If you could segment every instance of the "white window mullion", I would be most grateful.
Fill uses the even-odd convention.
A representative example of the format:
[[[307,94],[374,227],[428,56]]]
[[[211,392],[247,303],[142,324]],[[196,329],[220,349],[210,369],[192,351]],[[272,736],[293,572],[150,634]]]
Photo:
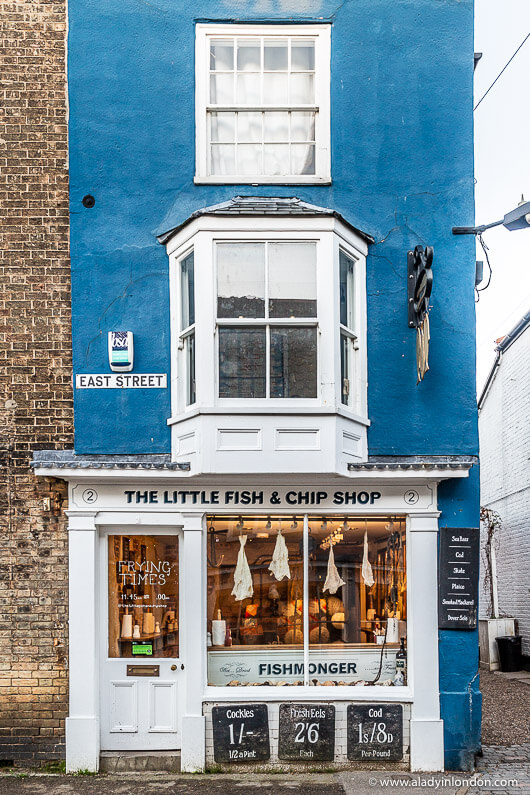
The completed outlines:
[[[303,646],[304,668],[304,686],[309,686],[309,615],[308,611],[309,603],[309,549],[308,538],[309,532],[308,515],[304,513],[303,522]]]

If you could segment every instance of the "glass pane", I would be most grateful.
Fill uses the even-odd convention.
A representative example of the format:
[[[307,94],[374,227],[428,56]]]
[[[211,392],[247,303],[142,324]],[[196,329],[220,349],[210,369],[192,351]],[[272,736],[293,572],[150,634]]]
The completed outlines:
[[[291,112],[291,141],[315,141],[315,112]]]
[[[287,70],[288,66],[288,44],[287,40],[279,41],[266,40],[264,44],[264,70]]]
[[[219,398],[260,398],[265,397],[266,383],[266,332],[265,328],[221,327],[219,331]]]
[[[234,101],[234,97],[233,86],[234,82],[232,74],[210,74],[210,101],[212,104],[225,105],[232,105]]]
[[[293,144],[291,147],[291,170],[292,174],[310,174],[308,175],[315,174],[315,146],[312,144]]]
[[[181,329],[184,329],[191,325],[195,322],[194,287],[194,255],[192,251],[185,259],[181,261]]]
[[[263,173],[267,175],[287,175],[290,173],[289,162],[289,148],[288,144],[266,144],[264,147],[264,164]]]
[[[208,569],[207,604],[208,684],[215,686],[268,685],[303,685],[303,522],[287,517],[209,517],[207,544]],[[280,561],[277,566],[272,563],[273,558]],[[240,539],[246,537],[243,548]]]
[[[381,684],[404,684],[396,670],[396,658],[399,648],[399,639],[406,636],[406,565],[404,524],[381,519],[353,520],[343,517],[309,517],[309,580],[310,662],[309,675],[311,684],[327,683],[331,685],[373,683],[377,676],[382,657],[382,670],[377,682]]]
[[[233,42],[229,40],[216,40],[211,42],[210,47],[210,70],[233,70],[234,66],[233,59]]]
[[[298,41],[293,41],[291,45],[291,67],[292,71],[301,71],[314,70],[315,66],[315,53],[314,42]]]
[[[286,112],[266,112],[264,115],[264,140],[267,142],[275,142],[279,141],[284,142],[288,142],[289,138],[289,114]]]
[[[180,264],[180,287],[181,309],[181,328],[187,328],[195,323],[195,271],[193,261],[193,250]]]
[[[270,243],[268,248],[269,268],[269,316],[273,318],[302,317],[317,317],[316,284],[316,244],[311,242],[287,242],[285,243]]]
[[[354,261],[342,251],[340,251],[339,259],[340,277],[340,323],[345,326],[353,330],[354,328]]]
[[[351,372],[351,364],[352,344],[351,339],[342,334],[341,333],[340,344],[341,368],[341,401],[343,405],[351,405],[351,387],[352,383]]]
[[[185,338],[186,362],[186,405],[193,405],[196,401],[196,385],[195,362],[195,333],[192,333]]]
[[[239,144],[237,150],[237,173],[243,175],[258,175],[262,173],[262,144]]]
[[[212,142],[235,142],[235,113],[224,112],[226,113],[210,112],[210,137]]]
[[[237,74],[237,103],[240,105],[261,105],[260,94],[260,74]]]
[[[313,398],[317,396],[317,333],[316,328],[292,327],[270,327],[270,398]]]
[[[299,73],[299,74],[291,74],[291,83],[290,100],[291,104],[314,104],[314,75],[310,74]]]
[[[265,73],[263,76],[263,103],[270,105],[288,105],[288,77],[287,73],[281,73]]]
[[[261,50],[260,43],[253,41],[238,40],[237,47],[237,71],[244,71],[259,72],[261,68]]]
[[[262,113],[258,112],[238,112],[237,116],[238,120],[238,142],[262,142]]]
[[[236,173],[235,162],[235,146],[227,144],[211,144],[211,173],[215,175],[232,175]]]
[[[108,539],[108,575],[109,657],[133,658],[140,657],[179,657],[179,591],[178,538],[169,536],[133,535],[111,535]]]
[[[265,243],[217,243],[217,268],[218,290],[217,310],[218,316],[222,318],[229,317],[235,318],[246,317],[250,318],[265,317]]]

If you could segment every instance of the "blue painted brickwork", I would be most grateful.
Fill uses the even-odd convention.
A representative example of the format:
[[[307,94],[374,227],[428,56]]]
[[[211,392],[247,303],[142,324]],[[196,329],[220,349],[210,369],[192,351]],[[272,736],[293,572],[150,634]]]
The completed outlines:
[[[193,210],[243,194],[298,196],[312,203],[333,208],[376,239],[367,262],[370,454],[473,454],[477,452],[474,343],[474,240],[451,235],[451,226],[473,222],[472,78],[473,74],[473,5],[471,0],[276,0],[186,3],[181,0],[86,0],[69,5],[70,162],[74,372],[108,372],[107,330],[121,328],[135,332],[135,372],[169,372],[168,264],[165,249],[157,243],[153,233],[185,219]],[[332,186],[194,186],[194,25],[197,19],[220,21],[332,21]],[[169,451],[169,393],[161,390],[82,390],[76,394],[75,444],[77,453],[157,453]],[[479,742],[480,702],[476,675],[476,632],[440,632],[441,701],[446,733],[447,767],[466,769]],[[430,371],[420,386],[415,385],[415,334],[406,323],[406,251],[419,243],[435,245]],[[478,525],[478,483],[476,474],[469,481],[444,483],[440,488],[441,521],[456,526]],[[80,201],[85,194],[95,195],[95,208],[86,210]]]

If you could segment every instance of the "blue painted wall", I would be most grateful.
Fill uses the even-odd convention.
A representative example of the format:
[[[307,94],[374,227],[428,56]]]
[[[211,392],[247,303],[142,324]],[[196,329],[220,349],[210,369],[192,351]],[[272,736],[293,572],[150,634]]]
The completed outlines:
[[[451,235],[451,227],[473,222],[472,80],[473,76],[473,0],[225,0],[149,0],[85,0],[69,5],[70,162],[74,372],[108,372],[107,330],[122,328],[135,333],[135,372],[169,372],[168,262],[164,248],[155,241],[155,232],[171,228],[198,208],[244,194],[297,196],[315,204],[331,207],[376,239],[368,258],[369,448],[371,454],[477,454],[474,339],[474,240]],[[194,186],[194,26],[196,21],[332,21],[332,186]],[[75,397],[75,445],[77,453],[157,453],[170,451],[168,390],[79,390]],[[476,632],[440,632],[441,701],[446,733],[447,767],[469,768],[480,738],[480,695],[477,684]],[[432,298],[430,371],[421,385],[415,383],[415,332],[408,330],[406,312],[406,251],[418,244],[435,245],[434,286]],[[440,489],[441,522],[454,526],[478,525],[478,484],[476,472],[468,481],[443,483]],[[88,193],[96,198],[95,208],[85,209],[80,201]]]
[[[70,5],[69,43],[71,238],[75,372],[107,372],[106,331],[123,327],[135,332],[136,372],[169,372],[169,338],[167,256],[152,233],[181,221],[197,208],[258,190],[249,186],[194,186],[194,27],[196,18],[232,20],[332,20],[332,186],[308,187],[278,186],[259,188],[261,195],[296,195],[315,204],[333,207],[376,238],[368,263],[369,374],[370,451],[374,453],[476,453],[477,446],[474,386],[474,241],[451,236],[451,226],[473,220],[472,112],[473,12],[471,0],[444,2],[437,0],[357,0],[353,2],[302,0],[185,3],[180,0],[125,1],[88,0]],[[81,453],[149,453],[169,451],[169,395],[159,390],[79,390],[76,395],[76,450]],[[406,325],[406,250],[419,243],[435,245],[430,371],[421,387],[415,386],[415,334]],[[87,210],[80,202],[85,193],[95,195],[96,207]]]

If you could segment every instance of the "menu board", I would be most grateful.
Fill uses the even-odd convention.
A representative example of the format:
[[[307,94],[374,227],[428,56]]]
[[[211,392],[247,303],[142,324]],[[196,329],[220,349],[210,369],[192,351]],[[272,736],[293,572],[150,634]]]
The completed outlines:
[[[440,629],[449,629],[466,630],[475,629],[477,625],[478,591],[480,547],[480,532],[478,528],[455,528],[441,527],[440,534],[438,580],[438,625]]]
[[[403,756],[403,710],[401,705],[379,704],[348,705],[347,712],[347,756],[349,761],[368,761],[373,760],[396,761],[401,760]]]
[[[328,704],[313,704],[281,704],[279,714],[279,736],[278,757],[283,760],[298,761],[333,761],[334,757],[335,735],[335,707]]]
[[[232,704],[227,706],[212,708],[214,758],[217,763],[247,762],[264,761],[270,759],[270,748],[267,704]]]

